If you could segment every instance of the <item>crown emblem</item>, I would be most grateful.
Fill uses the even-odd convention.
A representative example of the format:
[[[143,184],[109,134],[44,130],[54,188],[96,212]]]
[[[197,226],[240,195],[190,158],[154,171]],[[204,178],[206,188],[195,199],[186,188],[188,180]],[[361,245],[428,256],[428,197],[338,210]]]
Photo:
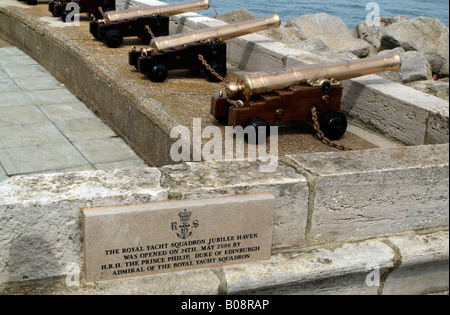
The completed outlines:
[[[192,212],[187,212],[186,208],[184,211],[185,212],[180,212],[179,215],[181,221],[189,221],[190,219],[190,215],[191,217]]]

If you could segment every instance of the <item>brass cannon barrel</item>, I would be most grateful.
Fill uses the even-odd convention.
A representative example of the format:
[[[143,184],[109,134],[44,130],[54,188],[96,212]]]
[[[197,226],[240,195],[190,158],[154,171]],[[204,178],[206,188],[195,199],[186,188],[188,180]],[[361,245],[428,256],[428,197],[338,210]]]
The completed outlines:
[[[325,64],[308,65],[283,69],[279,71],[271,72],[254,72],[241,75],[237,83],[231,83],[227,85],[226,90],[227,97],[233,97],[239,95],[248,101],[251,96],[265,93],[271,90],[281,90],[293,85],[305,84],[314,81],[324,79],[330,80],[334,79],[339,81],[374,73],[392,70],[398,70],[401,66],[401,58],[396,52],[388,55],[372,57],[364,59],[352,60],[341,62]]]
[[[200,10],[204,10],[209,9],[209,0],[199,0],[197,1],[187,2],[183,3],[179,3],[168,5],[156,6],[118,11],[111,11],[104,13],[104,19],[106,23],[117,21],[130,19],[147,16],[158,15],[162,15],[171,16],[184,13],[189,12]]]
[[[203,29],[187,33],[174,34],[174,35],[155,38],[152,39],[149,50],[154,53],[175,47],[180,47],[188,44],[200,42],[210,39],[214,39],[222,41],[267,29],[274,28],[278,28],[281,24],[281,18],[276,14],[269,17],[222,26]]]

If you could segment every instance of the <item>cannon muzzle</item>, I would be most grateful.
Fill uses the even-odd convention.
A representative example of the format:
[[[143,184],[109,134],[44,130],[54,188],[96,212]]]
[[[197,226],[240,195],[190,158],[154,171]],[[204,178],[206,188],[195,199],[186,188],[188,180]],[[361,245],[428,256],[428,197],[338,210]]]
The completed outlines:
[[[191,12],[199,10],[205,10],[209,9],[209,0],[199,0],[195,1],[182,3],[170,4],[172,5],[153,6],[144,8],[132,9],[120,11],[111,11],[104,13],[104,19],[106,23],[148,16],[159,15],[171,16],[188,12]]]
[[[281,24],[281,18],[276,14],[269,17],[222,26],[203,29],[187,33],[173,34],[175,35],[161,37],[152,39],[149,50],[153,53],[156,53],[163,50],[200,42],[213,39],[219,41],[224,41],[228,39],[234,38],[272,28],[278,28]]]
[[[227,97],[234,97],[239,95],[246,100],[249,100],[251,96],[265,93],[272,90],[280,90],[295,85],[305,84],[319,80],[335,80],[340,81],[352,78],[384,71],[397,70],[401,67],[401,57],[396,53],[368,58],[334,63],[314,65],[310,65],[288,68],[273,72],[254,72],[241,75],[237,83],[231,83],[227,85],[226,90]]]

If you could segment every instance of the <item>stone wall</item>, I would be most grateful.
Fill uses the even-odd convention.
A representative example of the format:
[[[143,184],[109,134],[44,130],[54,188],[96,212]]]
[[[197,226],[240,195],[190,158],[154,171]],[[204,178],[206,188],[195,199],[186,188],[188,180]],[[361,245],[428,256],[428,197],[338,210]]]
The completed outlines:
[[[281,161],[275,173],[258,173],[259,162],[207,162],[131,170],[99,171],[12,177],[0,183],[0,219],[2,233],[0,237],[0,287],[5,290],[43,279],[54,279],[67,276],[69,264],[82,265],[81,209],[93,207],[138,204],[168,200],[200,199],[263,192],[269,192],[276,197],[273,242],[273,259],[262,265],[275,273],[278,260],[285,261],[276,253],[293,252],[301,253],[312,246],[342,246],[349,242],[363,242],[368,239],[377,238],[416,231],[436,231],[449,229],[448,202],[449,176],[448,161],[449,145],[439,145],[431,147],[425,146],[370,150],[355,152],[330,153],[320,157],[316,154],[304,154],[287,157]],[[251,290],[246,281],[241,280],[242,284],[230,291]],[[367,157],[377,155],[377,159],[369,163]],[[286,277],[295,270],[283,270]],[[239,277],[245,277],[243,271],[238,271]],[[285,279],[283,284],[291,280]]]

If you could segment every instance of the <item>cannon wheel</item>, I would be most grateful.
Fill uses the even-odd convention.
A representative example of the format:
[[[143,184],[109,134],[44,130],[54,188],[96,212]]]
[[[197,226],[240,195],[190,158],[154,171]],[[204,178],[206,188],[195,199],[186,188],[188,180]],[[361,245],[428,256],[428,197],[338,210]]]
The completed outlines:
[[[107,45],[111,48],[117,48],[121,46],[123,42],[123,37],[120,31],[116,30],[111,30],[107,32],[105,36],[105,41]]]
[[[269,136],[269,124],[264,120],[260,118],[256,117],[252,117],[242,126],[244,129],[250,126],[254,128],[255,130],[256,138],[254,143],[252,139],[248,139],[248,134],[245,134],[245,140],[250,144],[258,144],[260,139],[262,139],[266,140]]]
[[[158,82],[160,83],[165,81],[167,77],[168,73],[167,69],[164,65],[160,64],[157,64],[153,66],[153,67],[148,74],[148,75],[153,82]]]
[[[334,111],[329,111],[321,116],[319,122],[321,130],[328,139],[333,140],[337,140],[341,138],[345,133],[347,129],[348,122],[346,116],[340,112]]]
[[[64,10],[61,14],[61,18],[63,22],[72,22],[68,20],[68,15],[73,11],[68,10]]]
[[[48,3],[48,8],[50,12],[51,12],[53,16],[57,16],[54,13],[54,7],[56,3],[57,5],[57,2],[56,1],[52,1]]]
[[[63,8],[61,4],[56,1],[51,1],[53,2],[49,3],[49,11],[51,7],[51,12],[54,17],[60,17],[64,8]]]

